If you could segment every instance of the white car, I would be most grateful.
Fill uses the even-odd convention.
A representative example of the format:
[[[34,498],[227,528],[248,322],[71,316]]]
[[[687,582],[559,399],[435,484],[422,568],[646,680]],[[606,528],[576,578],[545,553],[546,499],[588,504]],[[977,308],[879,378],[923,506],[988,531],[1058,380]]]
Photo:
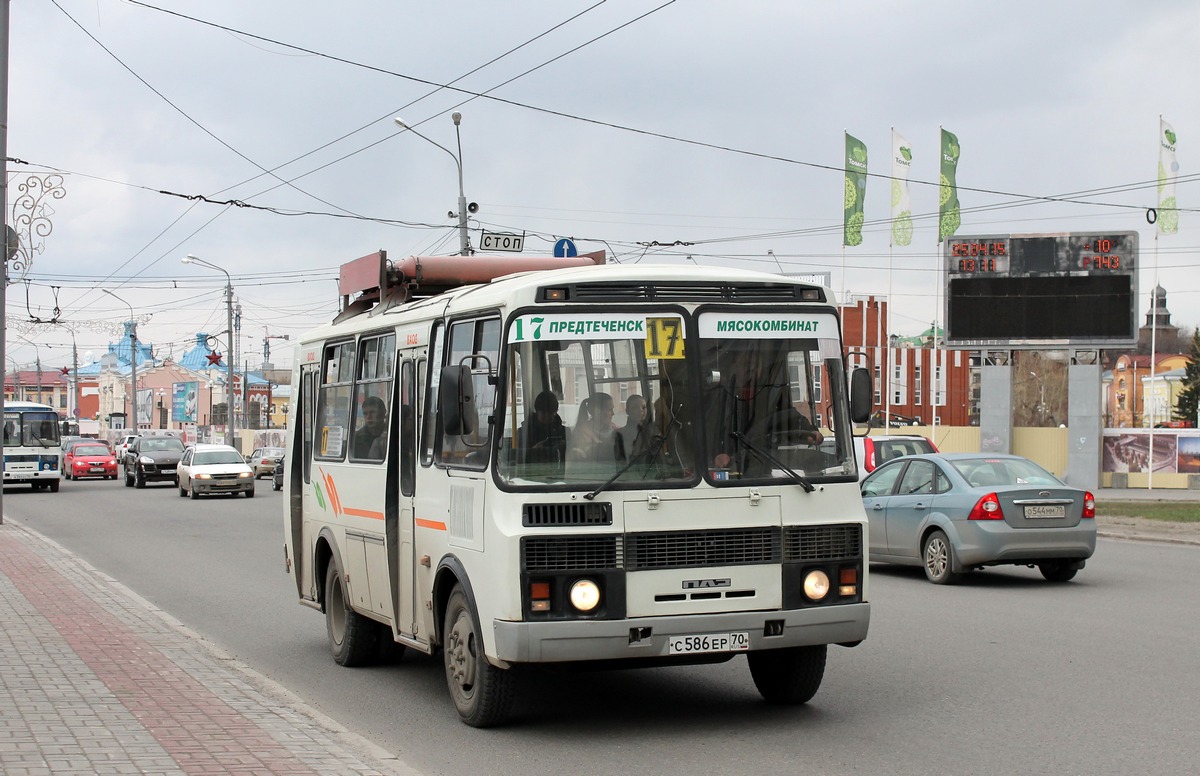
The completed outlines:
[[[126,434],[120,438],[120,440],[113,445],[114,455],[119,465],[123,460],[128,448],[132,442],[139,438],[140,435],[134,434]]]
[[[255,474],[238,450],[230,446],[211,444],[198,444],[187,447],[176,469],[176,483],[181,497],[188,496],[196,500],[201,495],[209,495],[218,493],[245,494],[249,499],[255,495]]]
[[[938,449],[930,439],[920,435],[872,435],[861,437],[854,437],[855,456],[858,463],[859,481],[863,479],[886,461],[906,455],[939,453]]]

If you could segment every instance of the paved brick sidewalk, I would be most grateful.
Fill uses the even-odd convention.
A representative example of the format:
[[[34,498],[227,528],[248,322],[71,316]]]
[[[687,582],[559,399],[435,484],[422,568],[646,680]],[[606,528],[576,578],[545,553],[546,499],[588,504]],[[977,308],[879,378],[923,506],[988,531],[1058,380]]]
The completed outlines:
[[[0,529],[0,773],[10,776],[50,774],[309,774],[319,775],[416,774],[400,760],[299,702],[288,691],[225,655],[161,611],[39,534],[7,519]]]

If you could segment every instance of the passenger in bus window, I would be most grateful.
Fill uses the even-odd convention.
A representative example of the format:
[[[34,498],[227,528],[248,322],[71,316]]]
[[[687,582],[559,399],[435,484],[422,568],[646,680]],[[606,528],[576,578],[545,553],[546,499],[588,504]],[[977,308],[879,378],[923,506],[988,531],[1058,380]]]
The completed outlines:
[[[518,431],[518,447],[525,463],[560,463],[564,461],[566,444],[566,430],[562,420],[558,413],[558,400],[551,391],[543,391],[536,396],[534,403],[534,411]]]
[[[574,461],[611,462],[616,460],[616,434],[612,422],[615,412],[614,402],[610,394],[598,392],[584,400],[580,406],[578,419],[572,437],[572,448],[568,458]]]
[[[353,457],[357,458],[381,460],[385,457],[386,441],[387,408],[383,400],[376,396],[369,396],[364,401],[362,407],[363,424],[355,430],[355,434],[353,446]]]
[[[627,417],[624,425],[617,429],[619,447],[617,457],[621,460],[626,460],[642,452],[646,445],[650,433],[647,427],[647,404],[645,398],[638,394],[631,394],[626,400],[625,408]]]

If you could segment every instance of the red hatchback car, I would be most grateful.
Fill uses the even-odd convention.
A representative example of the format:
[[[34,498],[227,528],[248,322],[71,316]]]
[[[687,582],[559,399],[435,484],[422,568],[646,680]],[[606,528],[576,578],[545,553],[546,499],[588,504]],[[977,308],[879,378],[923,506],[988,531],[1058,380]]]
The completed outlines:
[[[63,474],[66,479],[81,479],[89,477],[98,477],[106,479],[117,479],[117,467],[115,455],[104,443],[76,444],[63,453]]]

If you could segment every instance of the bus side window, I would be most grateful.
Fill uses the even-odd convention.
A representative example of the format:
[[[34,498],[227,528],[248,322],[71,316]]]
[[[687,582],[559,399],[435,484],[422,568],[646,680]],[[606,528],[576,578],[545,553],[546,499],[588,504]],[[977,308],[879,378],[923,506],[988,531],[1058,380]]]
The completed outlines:
[[[416,392],[414,382],[414,365],[412,359],[406,359],[402,362],[400,374],[400,438],[399,442],[400,456],[400,482],[402,495],[412,496],[414,492],[416,455]]]
[[[343,460],[347,448],[355,348],[353,342],[326,345],[318,394],[315,447],[315,458],[329,460]]]
[[[450,328],[448,365],[465,365],[470,369],[474,400],[466,409],[474,415],[469,425],[470,433],[460,435],[444,433],[439,427],[438,451],[440,463],[451,465],[458,465],[480,470],[486,466],[492,427],[489,421],[495,408],[496,386],[491,376],[498,363],[500,338],[500,318],[492,317],[455,322]]]
[[[428,467],[433,464],[435,452],[435,439],[437,424],[437,395],[439,388],[440,370],[443,364],[444,343],[443,339],[444,327],[439,320],[434,325],[431,337],[432,353],[431,357],[423,362],[425,367],[422,372],[425,376],[423,393],[424,397],[423,427],[421,433],[421,450],[420,461],[422,466]]]
[[[352,433],[350,459],[359,461],[382,462],[386,455],[395,351],[395,337],[393,333],[380,336],[364,337],[359,346],[360,359],[355,390],[354,420]]]

